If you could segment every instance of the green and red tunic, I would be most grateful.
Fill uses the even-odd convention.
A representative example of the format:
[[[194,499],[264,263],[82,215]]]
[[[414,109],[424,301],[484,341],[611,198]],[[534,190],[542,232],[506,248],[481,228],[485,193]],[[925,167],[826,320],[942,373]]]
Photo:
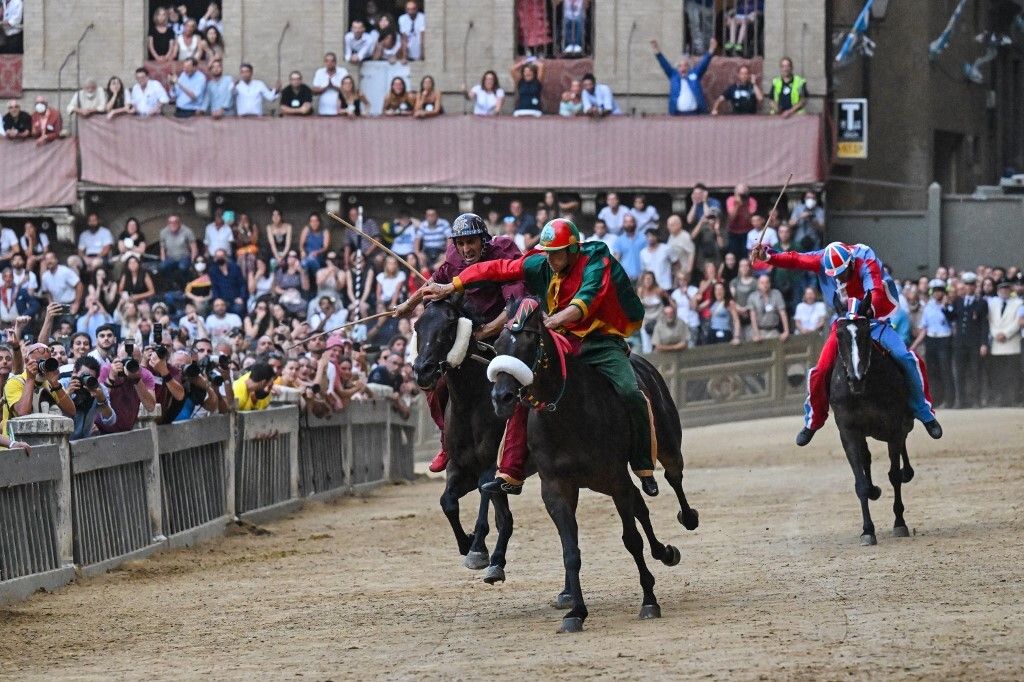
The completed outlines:
[[[622,337],[632,336],[641,326],[644,314],[644,308],[621,265],[611,254],[606,244],[598,241],[580,244],[580,254],[564,274],[553,273],[543,253],[532,252],[517,260],[499,260],[476,263],[451,279],[457,290],[474,287],[484,283],[523,280],[527,291],[543,300],[546,314],[551,314],[571,305],[578,307],[583,317],[567,326],[567,332],[581,338],[591,334],[604,334]]]

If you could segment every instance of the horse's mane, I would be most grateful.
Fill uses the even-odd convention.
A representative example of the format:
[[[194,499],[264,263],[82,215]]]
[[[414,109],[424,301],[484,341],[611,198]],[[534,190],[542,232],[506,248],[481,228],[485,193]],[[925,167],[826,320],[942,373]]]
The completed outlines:
[[[431,301],[426,304],[425,308],[432,306],[447,306],[453,308],[459,317],[464,317],[470,320],[473,324],[474,329],[488,322],[478,313],[465,304],[464,294],[460,293],[456,293],[446,299]]]

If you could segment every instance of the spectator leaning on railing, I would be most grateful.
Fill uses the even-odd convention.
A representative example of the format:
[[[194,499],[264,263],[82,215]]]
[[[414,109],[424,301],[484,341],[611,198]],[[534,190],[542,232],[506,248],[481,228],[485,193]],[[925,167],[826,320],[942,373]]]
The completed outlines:
[[[153,411],[156,405],[154,376],[149,369],[141,365],[142,353],[133,341],[125,341],[122,345],[122,352],[118,357],[101,367],[99,381],[108,388],[111,405],[117,415],[113,425],[98,423],[97,428],[102,433],[117,433],[131,431],[137,422],[140,404],[148,411]]]
[[[670,83],[668,110],[670,115],[708,114],[708,108],[701,81],[718,46],[717,40],[712,37],[708,52],[691,68],[686,57],[680,58],[675,69],[662,53],[657,40],[650,40],[658,62]]]
[[[267,408],[271,401],[271,388],[276,377],[273,369],[266,362],[258,362],[252,366],[248,372],[240,376],[233,384],[233,389],[238,411],[248,411],[261,410]]]
[[[74,361],[72,376],[60,380],[74,403],[76,412],[73,418],[74,424],[70,439],[75,440],[88,437],[94,434],[99,424],[108,429],[113,427],[116,421],[116,415],[110,403],[109,389],[99,382],[101,367],[99,362],[93,357],[83,356]]]

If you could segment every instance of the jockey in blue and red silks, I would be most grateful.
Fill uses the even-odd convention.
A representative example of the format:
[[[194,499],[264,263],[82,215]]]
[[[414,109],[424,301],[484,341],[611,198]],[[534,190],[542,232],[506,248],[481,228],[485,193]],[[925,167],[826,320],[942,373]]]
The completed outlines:
[[[872,337],[887,350],[902,368],[907,378],[910,391],[910,407],[915,417],[920,420],[932,438],[941,438],[942,430],[932,409],[924,363],[918,356],[908,349],[901,336],[886,322],[899,305],[897,287],[871,248],[862,244],[850,245],[834,241],[822,250],[800,253],[792,251],[774,252],[764,246],[758,246],[751,253],[751,262],[791,269],[799,269],[815,273],[824,299],[845,307],[848,300],[862,300],[869,292],[873,311]],[[828,385],[837,355],[838,348],[834,323],[816,364],[808,373],[808,396],[805,406],[805,425],[795,440],[799,446],[806,445],[828,418]]]

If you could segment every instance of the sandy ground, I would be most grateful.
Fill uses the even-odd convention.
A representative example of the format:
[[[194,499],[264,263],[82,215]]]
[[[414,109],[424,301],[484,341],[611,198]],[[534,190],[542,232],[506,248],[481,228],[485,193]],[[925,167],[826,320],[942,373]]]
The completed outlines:
[[[561,613],[549,605],[563,582],[560,547],[534,481],[514,504],[516,523],[506,584],[490,587],[462,566],[437,502],[443,484],[437,478],[382,489],[366,497],[313,506],[257,535],[239,529],[225,540],[163,555],[0,611],[0,676],[21,679],[84,678],[261,678],[364,679],[475,678],[486,676],[630,678],[828,679],[877,677],[1020,679],[1024,674],[1024,546],[1020,512],[1024,503],[1023,411],[945,412],[946,439],[933,443],[917,428],[909,450],[917,476],[904,490],[912,538],[894,539],[884,447],[875,447],[874,475],[884,494],[873,506],[879,546],[859,547],[860,519],[851,474],[831,426],[803,451],[790,444],[800,422],[791,418],[688,430],[685,434],[688,497],[701,513],[701,528],[691,534],[676,523],[674,498],[664,493],[651,504],[659,537],[681,548],[684,559],[674,569],[649,560],[665,617],[659,621],[637,621],[640,593],[635,567],[621,544],[619,524],[609,499],[587,492],[580,504],[583,586],[591,614],[581,635],[555,635]]]

